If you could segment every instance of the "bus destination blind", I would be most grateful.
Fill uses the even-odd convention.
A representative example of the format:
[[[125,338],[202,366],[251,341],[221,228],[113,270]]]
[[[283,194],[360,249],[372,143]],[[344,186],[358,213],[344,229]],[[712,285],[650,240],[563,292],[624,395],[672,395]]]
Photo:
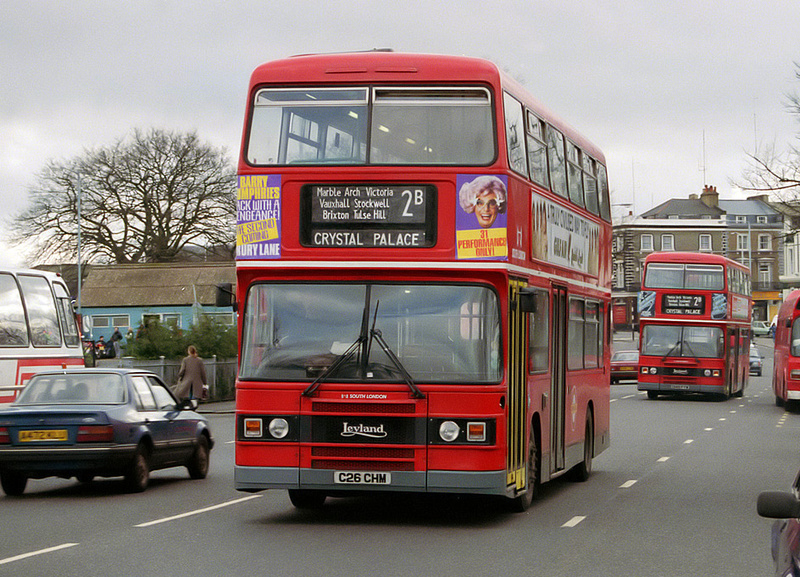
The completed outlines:
[[[690,315],[703,315],[705,311],[705,300],[704,295],[694,295],[664,294],[662,302],[662,314]]]
[[[305,185],[302,190],[302,213],[301,238],[304,246],[342,248],[412,248],[429,247],[435,245],[436,197],[435,187],[427,185]]]

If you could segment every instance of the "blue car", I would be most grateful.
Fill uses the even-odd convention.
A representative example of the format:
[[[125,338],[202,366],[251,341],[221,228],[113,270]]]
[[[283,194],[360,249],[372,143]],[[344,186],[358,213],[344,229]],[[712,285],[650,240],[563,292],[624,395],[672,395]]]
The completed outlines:
[[[772,527],[772,537],[771,541],[772,557],[775,564],[775,575],[783,577],[800,577],[800,521],[800,474],[799,472],[790,492],[782,492],[770,491],[761,493],[758,498],[757,505],[757,512],[763,517],[777,519]]]
[[[24,491],[28,480],[50,477],[76,478],[83,483],[91,482],[96,477],[124,476],[127,491],[140,492],[147,488],[151,470],[185,465],[192,479],[206,478],[209,466],[209,455],[214,443],[206,418],[196,412],[197,400],[179,402],[157,375],[146,371],[127,369],[76,369],[38,373],[32,377],[16,401],[0,412],[0,484],[7,496],[20,496]]]

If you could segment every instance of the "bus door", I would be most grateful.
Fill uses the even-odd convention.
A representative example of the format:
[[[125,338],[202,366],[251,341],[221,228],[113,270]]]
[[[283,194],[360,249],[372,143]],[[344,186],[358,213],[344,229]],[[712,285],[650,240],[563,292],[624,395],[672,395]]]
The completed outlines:
[[[726,394],[731,394],[738,390],[739,370],[739,338],[737,329],[731,327],[727,329],[726,365]]]
[[[551,364],[551,399],[550,408],[552,469],[556,471],[565,469],[565,433],[566,411],[566,370],[567,348],[567,327],[568,319],[567,296],[566,288],[554,285],[552,299],[553,304],[551,341],[552,345]]]
[[[528,315],[521,309],[519,292],[526,284],[518,280],[509,280],[508,380],[507,427],[507,485],[515,490],[524,490],[527,480],[526,476],[527,420],[527,327]]]

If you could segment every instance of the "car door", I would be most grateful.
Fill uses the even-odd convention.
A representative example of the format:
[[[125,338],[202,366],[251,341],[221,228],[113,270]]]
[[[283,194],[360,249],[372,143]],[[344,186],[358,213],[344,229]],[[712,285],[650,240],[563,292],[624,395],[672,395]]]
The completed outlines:
[[[170,445],[170,458],[181,463],[185,462],[192,454],[196,437],[196,428],[197,420],[194,412],[175,410],[178,402],[169,389],[159,378],[153,375],[148,375],[147,379],[151,387],[159,411],[163,412],[162,417],[168,422],[169,428],[168,432]]]
[[[174,460],[171,433],[171,420],[168,416],[169,412],[159,407],[146,375],[133,375],[131,379],[138,398],[143,427],[148,431],[153,443],[153,450],[150,461],[150,465],[153,469],[162,467]],[[174,405],[171,412],[175,414]]]

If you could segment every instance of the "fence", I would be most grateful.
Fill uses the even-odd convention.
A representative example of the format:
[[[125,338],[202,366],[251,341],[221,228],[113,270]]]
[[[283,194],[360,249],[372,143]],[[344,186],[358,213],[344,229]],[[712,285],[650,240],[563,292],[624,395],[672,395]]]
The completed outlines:
[[[235,380],[237,372],[237,359],[224,359],[219,361],[215,355],[210,358],[203,359],[206,370],[209,388],[209,400],[220,400],[233,399],[235,392]],[[98,359],[97,366],[134,368],[148,370],[160,376],[165,383],[173,387],[177,382],[181,363],[181,359],[167,359],[163,357],[153,360],[142,360],[131,357],[122,357],[121,361],[117,359]]]

